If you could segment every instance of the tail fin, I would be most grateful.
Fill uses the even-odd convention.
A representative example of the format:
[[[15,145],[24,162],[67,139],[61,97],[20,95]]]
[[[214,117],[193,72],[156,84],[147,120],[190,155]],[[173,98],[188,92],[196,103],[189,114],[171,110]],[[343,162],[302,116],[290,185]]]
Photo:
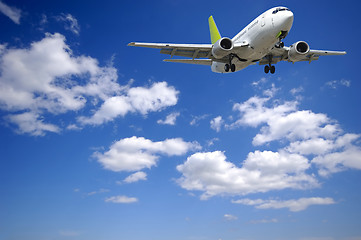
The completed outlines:
[[[212,44],[215,44],[220,38],[221,40],[221,36],[219,32],[215,22],[213,18],[213,16],[210,16],[208,20],[209,22],[209,27],[211,39]]]

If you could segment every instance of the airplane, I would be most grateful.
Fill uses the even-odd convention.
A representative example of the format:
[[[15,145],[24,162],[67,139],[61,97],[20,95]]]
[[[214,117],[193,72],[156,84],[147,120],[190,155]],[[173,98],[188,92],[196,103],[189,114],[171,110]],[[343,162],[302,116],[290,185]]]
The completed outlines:
[[[165,62],[187,63],[191,64],[210,65],[213,72],[222,73],[235,72],[243,69],[250,65],[265,65],[264,72],[274,74],[275,72],[275,64],[281,61],[295,62],[306,61],[311,62],[319,59],[319,56],[330,55],[345,55],[346,51],[311,50],[306,41],[299,41],[293,44],[289,47],[284,46],[283,39],[288,35],[293,23],[294,16],[291,10],[281,6],[272,8],[263,13],[255,19],[236,35],[231,39],[227,37],[221,37],[220,33],[212,16],[208,18],[211,41],[212,44],[183,44],[161,43],[150,43],[132,42],[127,45],[132,46],[160,49],[160,53],[170,55],[172,59],[164,59]],[[182,59],[173,59],[173,56],[189,57]]]

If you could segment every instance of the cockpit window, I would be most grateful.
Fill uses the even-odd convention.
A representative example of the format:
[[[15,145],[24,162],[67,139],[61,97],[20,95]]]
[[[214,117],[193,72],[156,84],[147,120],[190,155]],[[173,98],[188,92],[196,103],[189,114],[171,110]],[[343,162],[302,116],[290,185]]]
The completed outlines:
[[[287,8],[279,8],[275,9],[272,13],[273,14],[275,14],[279,12],[280,11],[291,11]]]

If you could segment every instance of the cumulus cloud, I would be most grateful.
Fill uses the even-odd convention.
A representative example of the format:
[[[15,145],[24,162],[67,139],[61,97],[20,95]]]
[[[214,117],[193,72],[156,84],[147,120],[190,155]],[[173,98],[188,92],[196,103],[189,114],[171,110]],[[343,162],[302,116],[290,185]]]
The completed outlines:
[[[257,127],[262,126],[259,133],[253,139],[253,145],[258,146],[264,145],[274,141],[289,145],[284,147],[283,151],[299,154],[305,157],[318,167],[320,175],[325,176],[349,168],[361,169],[361,149],[359,145],[355,144],[360,138],[361,134],[344,133],[337,122],[331,119],[325,114],[319,113],[315,113],[309,110],[297,110],[298,101],[294,101],[282,102],[278,100],[272,101],[271,97],[264,98],[256,96],[244,102],[235,104],[233,110],[240,113],[240,118],[233,123],[228,125],[230,129],[240,126],[246,126]]]
[[[41,119],[40,115],[32,112],[24,112],[26,113],[6,115],[5,119],[14,124],[18,126],[17,133],[22,134],[27,133],[34,136],[40,136],[44,135],[45,132],[51,132],[58,133],[60,132],[60,128],[55,125],[47,123],[44,123],[42,117]]]
[[[20,24],[21,12],[21,10],[14,7],[11,7],[5,4],[1,1],[0,2],[0,12],[2,13],[11,19],[14,23],[19,24]]]
[[[325,114],[313,112],[309,110],[298,110],[298,101],[282,101],[274,98],[277,90],[273,85],[270,90],[263,93],[265,97],[254,96],[244,102],[234,104],[233,110],[239,113],[239,117],[231,123],[221,123],[228,131],[241,126],[259,128],[259,132],[254,136],[252,143],[257,148],[266,149],[272,141],[277,143],[278,149],[270,151],[264,150],[257,150],[248,153],[247,159],[239,159],[239,164],[233,160],[227,160],[226,154],[220,151],[208,152],[199,152],[189,156],[183,164],[177,166],[177,170],[183,175],[176,181],[184,189],[201,192],[201,199],[207,199],[214,196],[225,195],[246,195],[252,193],[259,193],[287,189],[306,189],[320,187],[319,176],[324,177],[336,172],[351,168],[356,169],[361,169],[361,149],[359,145],[361,134],[344,133],[337,122],[331,119]],[[313,171],[318,170],[318,176]]]
[[[176,121],[176,120],[180,115],[180,113],[179,112],[175,112],[170,114],[166,117],[166,119],[165,120],[161,120],[161,119],[157,121],[158,124],[169,125],[173,125],[171,126],[175,125]]]
[[[132,174],[125,179],[124,180],[125,183],[132,183],[140,181],[147,180],[147,174],[144,172],[141,171],[137,172],[133,174]]]
[[[75,56],[65,41],[65,37],[58,33],[46,35],[42,40],[32,43],[29,48],[9,48],[5,45],[1,45],[0,50],[0,109],[8,112],[6,120],[18,127],[17,132],[33,135],[43,135],[49,132],[61,132],[60,128],[53,123],[48,123],[46,116],[63,114],[70,111],[76,112],[88,105],[95,113],[92,117],[81,116],[77,118],[77,124],[70,123],[68,129],[78,129],[83,125],[97,125],[108,122],[119,116],[123,116],[130,112],[144,114],[154,111],[160,111],[169,106],[175,105],[178,100],[177,96],[178,92],[172,86],[168,86],[166,82],[155,83],[149,87],[131,87],[130,83],[121,87],[117,81],[117,70],[111,66],[100,67],[97,60],[88,56]]]
[[[167,139],[163,141],[156,142],[140,137],[134,137],[122,139],[114,143],[110,146],[109,150],[103,153],[95,152],[94,155],[104,168],[115,172],[126,171],[130,172],[133,171],[138,171],[146,168],[150,168],[156,165],[160,155],[175,156],[183,155],[189,151],[199,149],[200,147],[198,143],[185,142],[180,138]]]
[[[269,208],[275,209],[288,208],[290,211],[295,212],[303,211],[312,205],[326,205],[335,204],[335,201],[331,198],[310,197],[312,198],[304,198],[288,200],[283,201],[279,200],[266,200],[258,199],[254,200],[248,199],[233,200],[232,203],[247,205],[254,206],[259,209],[271,209]]]
[[[216,195],[244,195],[252,193],[266,192],[273,190],[280,190],[289,188],[294,189],[301,189],[310,188],[320,185],[312,175],[307,175],[305,171],[310,167],[307,159],[297,154],[291,154],[284,152],[258,151],[250,153],[244,162],[242,167],[238,167],[234,164],[226,160],[225,152],[216,151],[212,152],[196,153],[187,158],[185,163],[177,166],[177,170],[182,173],[182,177],[177,180],[181,187],[190,190],[202,191],[201,199],[205,200]]]
[[[129,197],[121,195],[119,196],[113,196],[105,199],[105,202],[108,202],[122,204],[128,204],[138,202],[138,199],[133,197]]]
[[[217,116],[217,117],[211,120],[210,122],[211,128],[217,132],[220,132],[222,126],[224,122],[221,116]]]
[[[78,119],[79,122],[84,125],[99,125],[104,123],[110,121],[119,116],[124,116],[130,112],[138,112],[144,115],[148,114],[149,112],[153,112],[160,111],[167,107],[172,106],[176,104],[178,100],[177,96],[179,92],[165,82],[154,83],[154,84],[148,88],[146,87],[135,87],[127,89],[124,95],[111,97],[105,101],[99,109],[90,117],[81,116]]]

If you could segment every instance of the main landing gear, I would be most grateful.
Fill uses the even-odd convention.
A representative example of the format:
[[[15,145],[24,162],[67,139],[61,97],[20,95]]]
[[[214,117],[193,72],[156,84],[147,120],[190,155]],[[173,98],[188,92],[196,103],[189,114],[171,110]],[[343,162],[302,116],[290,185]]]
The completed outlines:
[[[271,65],[266,65],[264,69],[264,70],[266,74],[270,72],[272,73],[270,74],[274,74],[275,72],[275,66]]]
[[[229,72],[230,69],[232,71],[230,72],[235,72],[236,68],[235,64],[232,64],[232,61],[235,56],[239,61],[244,62],[248,61],[246,60],[248,59],[243,59],[241,58],[235,54],[230,54],[229,57],[229,63],[225,64],[224,68],[225,72]]]
[[[267,60],[268,58],[269,65],[266,65],[264,69],[264,71],[267,75],[270,71],[272,75],[273,74],[275,73],[275,66],[271,65],[273,56],[271,55],[266,56]]]
[[[235,72],[236,67],[235,64],[225,64],[224,68],[225,72],[229,72],[230,69],[232,71],[230,72]]]

